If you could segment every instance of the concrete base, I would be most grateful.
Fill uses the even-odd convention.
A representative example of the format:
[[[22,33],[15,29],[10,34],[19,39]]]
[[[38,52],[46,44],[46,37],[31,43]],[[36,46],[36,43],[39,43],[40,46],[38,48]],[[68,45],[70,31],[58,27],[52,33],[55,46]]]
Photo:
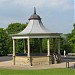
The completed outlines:
[[[33,56],[29,57],[23,56],[16,56],[15,60],[15,64],[26,65],[31,65],[29,66],[38,65],[47,65],[52,64],[52,61],[50,56]]]

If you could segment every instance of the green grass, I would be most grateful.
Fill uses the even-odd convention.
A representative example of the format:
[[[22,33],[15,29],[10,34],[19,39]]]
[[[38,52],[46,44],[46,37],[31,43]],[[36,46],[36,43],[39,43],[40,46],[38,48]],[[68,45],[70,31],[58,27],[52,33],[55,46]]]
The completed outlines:
[[[75,75],[75,70],[73,69],[51,69],[37,70],[19,70],[5,69],[0,69],[0,75]]]

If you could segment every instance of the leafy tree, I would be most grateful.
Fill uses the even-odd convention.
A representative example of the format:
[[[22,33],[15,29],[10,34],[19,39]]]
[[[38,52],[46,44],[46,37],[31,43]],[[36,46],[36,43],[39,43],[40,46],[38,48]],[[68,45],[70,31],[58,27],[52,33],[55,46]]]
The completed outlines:
[[[64,54],[64,49],[66,51],[66,55],[67,54],[71,52],[72,52],[72,48],[69,41],[68,40],[67,35],[65,35],[66,37],[66,39],[62,38],[61,41],[61,54]]]
[[[8,36],[3,28],[0,28],[0,55],[7,55],[8,49],[7,42]]]
[[[74,28],[70,34],[68,34],[68,42],[70,42],[70,44],[72,47],[73,52],[75,52],[75,23],[74,26],[73,24]]]
[[[8,53],[12,53],[12,49],[13,51],[12,46],[12,39],[10,35],[11,34],[16,34],[22,31],[27,25],[27,24],[16,23],[12,23],[8,25],[8,28],[6,28],[6,32],[9,36],[9,38],[7,42],[9,48],[8,49]],[[23,52],[23,40],[16,40],[16,44],[17,42],[16,47],[16,53],[21,52]]]
[[[27,25],[27,24],[16,23],[12,23],[10,24],[9,24],[7,29],[6,30],[8,34],[14,34],[18,33],[24,29]]]
[[[31,39],[30,43],[31,51],[32,53],[36,52],[40,52],[40,39],[36,38],[32,39]]]
[[[62,46],[61,50],[62,48],[61,52],[63,53],[63,50],[66,50],[66,54],[67,53],[75,52],[75,23],[74,26],[73,24],[74,28],[71,33],[67,34],[64,34],[65,38],[63,38],[62,42],[63,40]]]
[[[64,38],[61,39],[61,53],[62,55],[65,49],[67,54],[68,53],[75,52],[75,23],[74,26],[73,24],[74,28],[71,33],[67,34],[64,34]]]

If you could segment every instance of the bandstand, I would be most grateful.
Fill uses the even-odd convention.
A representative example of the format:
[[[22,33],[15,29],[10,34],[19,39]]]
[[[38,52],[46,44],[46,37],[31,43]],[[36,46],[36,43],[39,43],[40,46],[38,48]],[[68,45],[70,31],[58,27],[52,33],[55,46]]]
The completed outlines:
[[[39,64],[43,65],[41,64],[46,65],[52,64],[52,56],[50,54],[50,38],[54,39],[53,40],[53,42],[54,46],[53,45],[54,49],[53,47],[54,51],[55,49],[54,45],[55,47],[55,43],[56,45],[55,40],[58,39],[58,44],[57,42],[58,46],[58,55],[60,55],[60,37],[61,33],[53,33],[46,29],[41,20],[40,16],[36,14],[36,10],[34,7],[34,13],[30,16],[28,25],[27,26],[24,30],[17,34],[13,34],[12,36],[13,42],[13,63],[14,65],[20,63],[18,64],[27,65],[32,65],[30,66],[35,65],[41,65]],[[32,38],[39,38],[42,43],[42,41],[41,40],[45,38],[47,39],[47,54],[45,57],[44,55],[42,56],[37,55],[39,56],[34,55],[36,56],[31,55],[30,43],[30,39],[34,39]],[[27,55],[25,56],[16,56],[16,50],[15,43],[16,39],[23,39],[24,41],[24,54],[26,51],[25,52],[26,48],[25,42],[27,41]],[[40,46],[40,52],[42,49],[41,44]]]

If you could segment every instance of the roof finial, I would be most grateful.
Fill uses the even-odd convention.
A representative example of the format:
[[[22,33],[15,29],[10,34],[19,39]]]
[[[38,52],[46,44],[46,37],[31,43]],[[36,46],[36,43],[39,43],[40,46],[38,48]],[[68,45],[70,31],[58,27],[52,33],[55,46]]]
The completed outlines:
[[[36,8],[34,6],[34,14],[36,14]]]

